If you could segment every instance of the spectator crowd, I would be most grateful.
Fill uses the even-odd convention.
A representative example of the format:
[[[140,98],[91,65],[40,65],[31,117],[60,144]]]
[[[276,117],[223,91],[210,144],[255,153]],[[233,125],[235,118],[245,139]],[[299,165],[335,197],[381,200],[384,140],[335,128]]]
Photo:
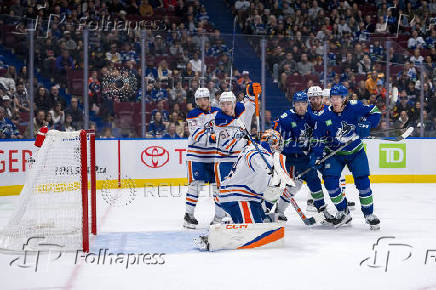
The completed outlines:
[[[185,119],[187,112],[193,108],[195,90],[200,86],[206,86],[215,99],[230,86],[231,48],[225,38],[210,20],[205,7],[197,0],[151,0],[133,1],[114,0],[70,1],[8,0],[0,5],[0,138],[31,138],[41,126],[67,131],[82,128],[84,120],[83,86],[88,86],[90,126],[103,138],[141,136],[141,29],[133,29],[135,25],[146,28],[145,45],[146,65],[145,82],[147,137],[162,138],[181,138],[189,136]],[[291,101],[294,92],[315,84],[326,88],[340,82],[349,88],[351,98],[377,105],[389,117],[380,126],[398,127],[406,125],[425,126],[426,136],[436,136],[436,73],[434,64],[436,59],[436,30],[433,17],[436,13],[436,4],[432,1],[379,0],[375,1],[317,1],[289,0],[241,1],[227,0],[243,33],[255,35],[247,38],[260,57],[259,38],[267,38],[267,69],[285,96]],[[35,79],[28,80],[28,46],[26,30],[30,23],[35,29]],[[232,90],[240,99],[243,95],[245,86],[253,77],[250,72],[233,69]],[[83,84],[83,28],[85,24],[90,28],[98,24],[98,29],[89,29],[88,84]],[[34,93],[34,115],[30,117],[30,99],[28,89],[31,82]],[[129,24],[130,29],[114,29],[116,22]],[[386,76],[387,57],[390,63],[389,88]],[[424,124],[420,124],[420,109],[424,108]],[[421,87],[424,92],[424,103],[420,101]],[[31,121],[35,127],[34,133],[29,131]],[[204,40],[204,64],[201,49]],[[327,69],[324,73],[324,56],[327,63]],[[419,79],[423,70],[424,82]],[[390,48],[386,46],[389,38]]]

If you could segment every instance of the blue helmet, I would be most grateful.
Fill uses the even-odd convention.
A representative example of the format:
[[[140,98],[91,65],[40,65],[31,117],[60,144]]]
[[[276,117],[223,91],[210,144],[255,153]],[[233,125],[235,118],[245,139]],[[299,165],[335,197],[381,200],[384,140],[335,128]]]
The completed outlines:
[[[307,103],[308,101],[308,97],[305,91],[298,91],[300,92],[296,92],[293,96],[292,102],[294,103],[299,102],[303,102]]]
[[[330,97],[334,95],[339,95],[343,97],[343,98],[347,96],[348,94],[348,89],[344,86],[341,84],[335,84],[330,90]]]

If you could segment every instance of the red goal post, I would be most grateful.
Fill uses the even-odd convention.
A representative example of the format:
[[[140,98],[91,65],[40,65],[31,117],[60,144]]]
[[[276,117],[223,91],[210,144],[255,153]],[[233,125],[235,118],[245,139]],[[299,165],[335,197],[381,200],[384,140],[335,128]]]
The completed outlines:
[[[24,186],[18,198],[18,204],[7,225],[0,233],[0,249],[17,251],[47,249],[47,245],[53,245],[64,250],[82,250],[88,253],[90,245],[89,237],[90,233],[97,235],[96,204],[96,181],[95,132],[91,130],[83,130],[72,132],[62,132],[55,130],[50,130],[45,134],[41,148],[35,150],[34,161],[27,172]]]

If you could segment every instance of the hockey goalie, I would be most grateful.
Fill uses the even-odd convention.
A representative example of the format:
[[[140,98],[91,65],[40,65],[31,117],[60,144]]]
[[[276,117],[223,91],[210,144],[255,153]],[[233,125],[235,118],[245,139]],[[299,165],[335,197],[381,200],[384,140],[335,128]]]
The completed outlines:
[[[231,171],[221,184],[219,191],[220,205],[231,217],[233,223],[212,225],[207,236],[201,236],[195,240],[197,247],[203,250],[240,249],[280,245],[284,237],[284,229],[283,224],[277,223],[277,219],[274,214],[266,214],[262,206],[262,201],[275,202],[282,194],[294,196],[301,186],[301,182],[296,182],[289,178],[285,168],[284,156],[280,154],[283,147],[283,139],[277,131],[269,129],[261,136],[260,146],[249,142],[241,152]],[[268,164],[273,164],[273,171]]]

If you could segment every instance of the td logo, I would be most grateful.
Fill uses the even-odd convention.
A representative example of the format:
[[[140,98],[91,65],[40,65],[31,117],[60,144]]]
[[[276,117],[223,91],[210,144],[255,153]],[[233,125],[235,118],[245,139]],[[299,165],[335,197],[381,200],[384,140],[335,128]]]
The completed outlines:
[[[379,168],[406,168],[406,144],[379,144]]]

